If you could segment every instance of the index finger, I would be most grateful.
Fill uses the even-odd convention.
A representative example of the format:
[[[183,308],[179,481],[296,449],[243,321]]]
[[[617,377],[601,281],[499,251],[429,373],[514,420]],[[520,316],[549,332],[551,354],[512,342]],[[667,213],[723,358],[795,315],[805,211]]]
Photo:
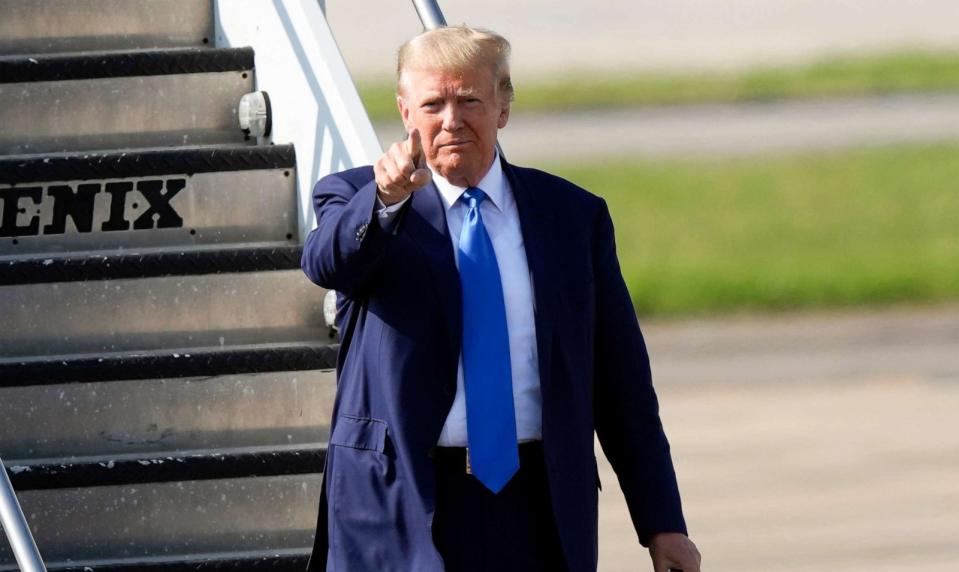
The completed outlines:
[[[422,153],[422,145],[420,135],[418,129],[414,128],[409,132],[409,136],[407,140],[407,150],[414,165],[419,166]]]

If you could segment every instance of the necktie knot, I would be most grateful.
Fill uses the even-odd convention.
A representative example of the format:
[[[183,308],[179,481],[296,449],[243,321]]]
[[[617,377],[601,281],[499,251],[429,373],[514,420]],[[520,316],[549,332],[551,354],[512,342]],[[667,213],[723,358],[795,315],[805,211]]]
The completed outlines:
[[[474,187],[469,187],[464,191],[462,196],[466,200],[469,207],[474,208],[478,207],[486,197],[485,192],[478,188]]]

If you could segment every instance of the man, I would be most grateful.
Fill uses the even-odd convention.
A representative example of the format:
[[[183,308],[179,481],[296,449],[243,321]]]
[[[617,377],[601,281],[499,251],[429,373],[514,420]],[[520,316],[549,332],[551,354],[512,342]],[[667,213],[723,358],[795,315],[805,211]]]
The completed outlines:
[[[595,431],[619,478],[640,542],[649,547],[656,572],[672,569],[699,571],[699,554],[686,535],[676,481],[651,382],[647,353],[616,258],[612,223],[603,200],[555,176],[509,164],[496,152],[496,133],[507,124],[512,97],[506,40],[495,34],[462,26],[425,32],[400,48],[397,103],[409,138],[393,145],[374,165],[331,175],[315,185],[314,202],[318,226],[306,239],[302,269],[313,282],[338,292],[338,320],[342,340],[335,405],[311,571],[596,571],[598,471],[593,451]]]

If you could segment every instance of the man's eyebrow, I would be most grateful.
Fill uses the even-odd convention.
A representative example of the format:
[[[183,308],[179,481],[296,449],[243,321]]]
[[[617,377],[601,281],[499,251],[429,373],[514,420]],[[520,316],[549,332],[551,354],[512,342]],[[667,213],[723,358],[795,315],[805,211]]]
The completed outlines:
[[[477,92],[476,88],[468,87],[463,87],[465,88],[460,88],[456,90],[456,96],[461,97],[466,97],[475,96]]]
[[[458,98],[475,97],[479,91],[472,87],[464,87],[453,90],[444,89],[444,90],[427,91],[421,92],[420,99],[426,101],[447,97],[451,95]]]

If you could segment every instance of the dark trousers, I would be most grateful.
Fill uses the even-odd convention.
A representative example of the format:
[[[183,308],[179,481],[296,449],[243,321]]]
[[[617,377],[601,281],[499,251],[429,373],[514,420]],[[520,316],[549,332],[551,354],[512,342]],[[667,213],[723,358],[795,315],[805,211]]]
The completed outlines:
[[[434,543],[445,561],[446,572],[564,572],[566,567],[550,502],[546,470],[541,442],[520,444],[520,470],[498,494],[493,494],[472,475],[466,473],[465,449],[437,447],[434,457],[437,480],[437,505],[432,528]]]

